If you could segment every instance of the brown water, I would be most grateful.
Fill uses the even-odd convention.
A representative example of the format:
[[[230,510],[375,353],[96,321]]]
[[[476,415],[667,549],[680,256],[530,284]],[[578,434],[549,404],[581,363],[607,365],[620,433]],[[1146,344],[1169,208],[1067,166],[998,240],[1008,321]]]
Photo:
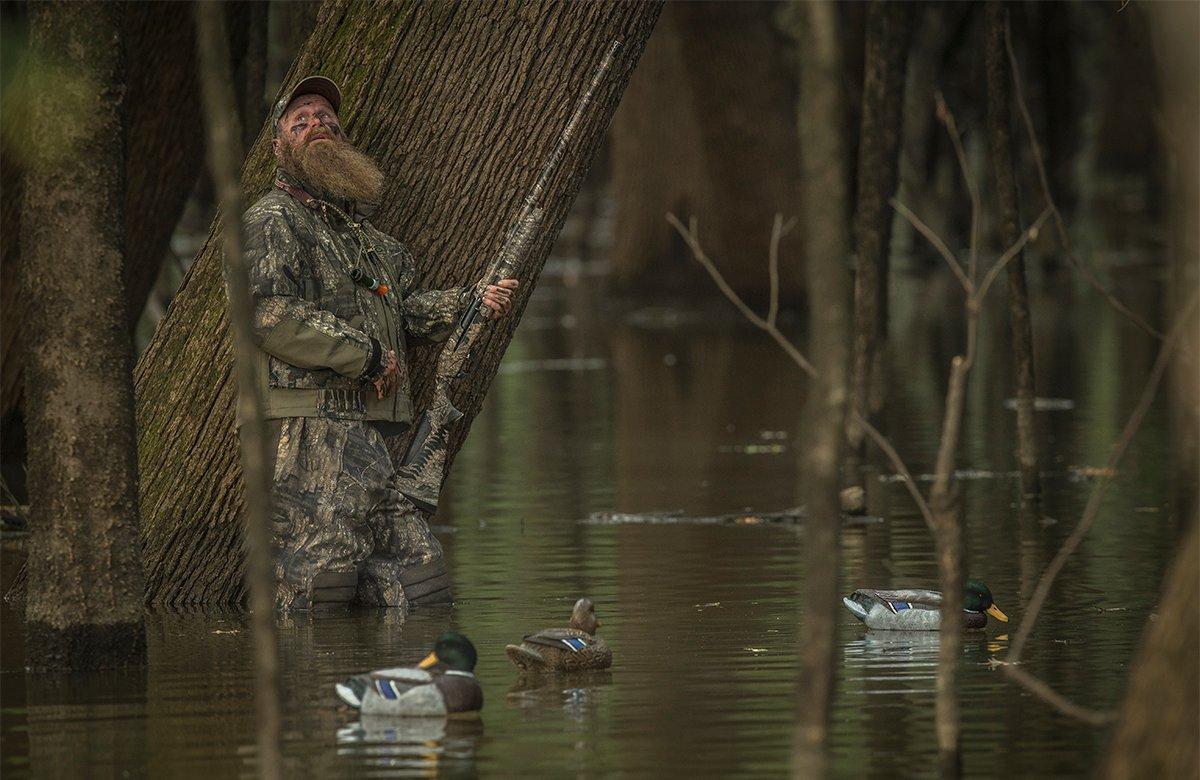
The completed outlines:
[[[456,604],[413,612],[359,611],[281,621],[286,750],[290,776],[477,774],[492,776],[720,775],[782,776],[788,769],[803,563],[803,525],[591,523],[593,513],[679,512],[682,518],[796,506],[802,377],[766,338],[739,323],[722,303],[700,312],[657,306],[618,311],[566,262],[550,266],[454,471],[438,526],[456,584]],[[253,771],[255,744],[248,620],[239,613],[149,614],[149,667],[138,673],[36,676],[22,672],[20,621],[6,605],[3,614],[3,776],[73,775],[180,777],[247,775]],[[1017,620],[1042,569],[1077,520],[1091,483],[1070,467],[1100,466],[1134,403],[1154,356],[1150,343],[1080,287],[1058,285],[1035,300],[1040,392],[1071,408],[1038,413],[1047,448],[1046,525],[1021,520],[1014,508],[1012,437],[1003,318],[989,317],[971,390],[963,455],[970,573],[988,583],[1002,609]],[[1157,403],[1132,449],[1089,537],[1061,576],[1026,652],[1027,668],[1082,705],[1105,708],[1118,704],[1131,660],[1176,538],[1166,406]],[[931,776],[936,768],[932,713],[937,636],[868,634],[846,612],[841,616],[832,747],[839,777]],[[1007,628],[994,623],[965,642],[961,675],[964,757],[969,776],[1085,776],[1100,757],[1107,735],[1050,712],[986,665],[1007,651]],[[486,703],[480,724],[361,722],[336,704],[331,685],[348,672],[417,661],[447,627],[463,631],[477,644]],[[912,278],[897,278],[888,427],[915,473],[931,470],[945,376],[959,319],[941,300]],[[881,475],[871,482],[870,510],[881,522],[848,529],[843,536],[842,586],[934,585],[937,574],[929,534],[900,486]],[[610,674],[522,681],[503,655],[503,645],[536,628],[564,623],[574,599],[591,595],[616,658]],[[1122,292],[1141,311],[1158,311],[1159,284],[1134,272]],[[10,542],[3,560],[8,573],[17,557]]]

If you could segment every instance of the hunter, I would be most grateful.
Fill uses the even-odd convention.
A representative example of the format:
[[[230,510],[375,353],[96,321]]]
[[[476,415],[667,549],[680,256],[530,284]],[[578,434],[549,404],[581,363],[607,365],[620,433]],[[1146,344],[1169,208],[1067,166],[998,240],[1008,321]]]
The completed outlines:
[[[282,609],[308,609],[320,602],[350,602],[383,607],[450,599],[450,590],[441,550],[422,513],[399,489],[384,437],[403,433],[413,417],[404,349],[409,339],[445,340],[472,287],[435,291],[416,290],[416,262],[403,244],[366,221],[380,200],[385,174],[347,139],[338,116],[343,100],[338,86],[327,77],[305,77],[273,107],[274,151],[278,165],[272,188],[245,213],[247,259],[255,307],[254,326],[269,435],[274,441],[272,508],[278,606]],[[508,312],[517,280],[505,279],[487,288],[482,300],[495,318]]]

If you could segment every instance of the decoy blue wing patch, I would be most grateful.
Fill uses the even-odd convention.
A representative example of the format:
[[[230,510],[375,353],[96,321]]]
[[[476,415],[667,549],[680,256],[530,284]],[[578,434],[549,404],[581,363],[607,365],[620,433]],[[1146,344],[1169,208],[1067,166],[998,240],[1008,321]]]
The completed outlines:
[[[395,687],[390,680],[378,678],[374,681],[378,693],[387,699],[397,699],[398,695]]]
[[[578,652],[587,647],[587,643],[583,639],[571,637],[572,638],[564,638],[561,640],[568,648],[574,652]]]
[[[887,604],[894,613],[904,610],[912,609],[912,605],[908,602],[894,601],[888,601]]]

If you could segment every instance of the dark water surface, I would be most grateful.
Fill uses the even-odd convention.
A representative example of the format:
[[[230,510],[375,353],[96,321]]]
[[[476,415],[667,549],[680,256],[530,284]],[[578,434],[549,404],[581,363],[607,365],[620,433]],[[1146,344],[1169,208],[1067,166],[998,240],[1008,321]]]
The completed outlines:
[[[284,619],[280,622],[288,776],[479,774],[493,776],[719,775],[783,776],[788,768],[803,563],[803,525],[586,523],[593,513],[679,512],[683,518],[796,506],[802,376],[765,337],[739,323],[722,304],[702,312],[655,306],[617,312],[569,262],[549,267],[454,472],[438,523],[459,598],[455,605],[412,612],[360,611]],[[3,776],[227,777],[252,773],[255,738],[248,619],[237,613],[155,613],[148,616],[149,666],[143,673],[31,676],[22,671],[20,619],[6,605],[3,614]],[[1040,394],[1073,402],[1037,415],[1048,452],[1046,524],[1022,519],[1014,508],[1013,414],[1008,408],[1006,324],[993,300],[970,393],[962,458],[971,575],[986,580],[1007,615],[1018,620],[1043,567],[1077,521],[1092,482],[1078,467],[1100,467],[1134,404],[1153,358],[1152,346],[1082,288],[1070,285],[1034,298]],[[1157,403],[1127,458],[1094,529],[1062,574],[1026,652],[1028,668],[1083,705],[1115,706],[1177,535],[1170,484],[1172,446],[1164,403]],[[931,776],[936,771],[933,710],[937,636],[868,634],[845,612],[839,625],[838,682],[832,742],[839,777]],[[1097,762],[1108,734],[1056,715],[986,665],[1007,652],[1009,629],[992,621],[986,633],[966,639],[961,688],[966,770],[970,776],[1084,776]],[[350,672],[417,661],[448,627],[464,632],[476,643],[486,704],[480,723],[362,722],[336,704],[331,683]],[[959,317],[912,279],[897,279],[888,426],[914,472],[931,470],[943,390]],[[931,538],[899,483],[872,479],[870,508],[883,521],[844,532],[842,587],[936,584]],[[536,628],[564,624],[576,597],[592,596],[616,660],[612,672],[576,678],[521,679],[503,655],[503,645]],[[1134,309],[1159,310],[1157,282],[1137,279],[1122,287]],[[18,555],[10,541],[3,562],[9,574]]]

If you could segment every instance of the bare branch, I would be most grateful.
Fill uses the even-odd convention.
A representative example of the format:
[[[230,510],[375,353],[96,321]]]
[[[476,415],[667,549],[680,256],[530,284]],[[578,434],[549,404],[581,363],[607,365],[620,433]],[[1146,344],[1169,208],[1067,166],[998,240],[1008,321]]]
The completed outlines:
[[[891,206],[910,222],[914,228],[924,236],[946,261],[948,265],[958,279],[964,290],[970,296],[973,291],[973,284],[964,271],[960,263],[937,233],[895,197],[888,200]]]
[[[803,355],[775,325],[757,316],[729,286],[703,249],[697,237],[697,224],[694,217],[689,219],[689,228],[685,228],[674,214],[668,213],[667,218],[688,245],[697,261],[706,269],[718,287],[752,323],[766,331],[787,354],[812,378],[819,378],[816,371]],[[852,419],[858,423],[888,458],[896,472],[901,476],[930,530],[934,528],[933,515],[910,472],[897,452],[887,439],[869,422],[852,409],[847,409]],[[783,229],[790,229],[790,221]]]
[[[990,286],[1009,262],[1019,255],[1021,251],[1028,242],[1036,239],[1044,222],[1051,214],[1051,210],[1047,207],[1034,223],[1021,234],[1016,243],[1002,255],[985,276],[979,288],[978,298],[981,302],[985,298]]]
[[[1158,386],[1186,325],[1195,311],[1200,293],[1193,292],[1167,339],[1161,348],[1138,401],[1120,436],[1111,448],[1104,470],[1089,498],[1080,521],[1043,573],[1023,617],[1008,655],[1008,661],[1018,663],[1022,652],[1050,589],[1067,560],[1077,548],[1095,520],[1102,500],[1111,482],[1115,469],[1141,425],[1145,415],[1155,396]]]
[[[1053,213],[1058,234],[1068,261],[1085,279],[1095,289],[1107,300],[1110,305],[1142,330],[1160,340],[1164,338],[1163,334],[1127,307],[1110,292],[1075,255],[1063,217],[1052,196],[1047,174],[1031,116],[1023,94],[1021,75],[1011,40],[1011,29],[1006,19],[1005,28],[1005,42],[1012,72],[1015,99],[1020,110],[1029,140],[1032,155],[1046,203]]]
[[[741,312],[752,324],[763,329],[770,327],[767,321],[758,316],[727,283],[722,275],[705,252],[697,237],[697,224],[695,216],[689,219],[689,225],[686,229],[673,213],[669,213],[665,216],[687,244],[694,257],[705,269],[721,291]]]
[[[914,479],[901,458],[888,439],[869,422],[851,410],[852,415],[872,440],[886,455],[894,468],[903,479],[905,485],[921,513],[930,531],[935,532],[935,521],[931,510],[918,488]]]
[[[938,118],[943,122],[952,141],[963,178],[972,202],[968,265],[968,276],[973,281],[976,276],[978,253],[979,222],[982,211],[981,200],[971,172],[953,115],[946,104],[939,90],[935,95]]]
[[[768,315],[766,321],[773,327],[777,321],[779,292],[778,256],[779,242],[794,226],[796,222],[795,218],[790,219],[784,224],[782,214],[776,213],[774,219],[769,251],[770,302]]]

